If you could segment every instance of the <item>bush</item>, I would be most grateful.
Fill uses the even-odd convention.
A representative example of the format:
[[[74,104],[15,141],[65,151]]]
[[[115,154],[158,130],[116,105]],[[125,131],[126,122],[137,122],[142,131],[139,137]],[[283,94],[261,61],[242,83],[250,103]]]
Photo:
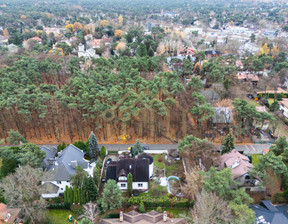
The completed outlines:
[[[78,215],[81,215],[83,212],[83,208],[81,204],[73,204],[70,206],[70,210],[74,213]]]
[[[158,161],[158,162],[162,162],[162,156],[159,156]]]
[[[139,212],[141,213],[145,213],[145,210],[144,203],[141,201],[139,205]]]
[[[46,207],[49,209],[69,209],[70,206],[66,204],[62,204],[58,203],[60,204],[50,204]]]
[[[104,215],[104,219],[118,218],[120,217],[120,214],[118,213],[112,213],[110,214],[109,214],[105,216]]]
[[[158,213],[162,213],[162,209],[159,205],[156,209],[156,210]]]
[[[106,154],[106,148],[103,146],[102,145],[100,152],[100,156],[102,159],[103,160],[105,158]]]

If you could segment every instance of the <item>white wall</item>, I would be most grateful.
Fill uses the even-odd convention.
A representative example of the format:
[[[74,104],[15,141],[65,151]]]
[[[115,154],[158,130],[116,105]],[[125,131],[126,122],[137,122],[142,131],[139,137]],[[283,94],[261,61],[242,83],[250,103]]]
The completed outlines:
[[[148,182],[133,182],[132,185],[133,190],[148,190],[149,186],[148,188]],[[121,190],[127,190],[127,182],[118,182],[117,184]],[[121,184],[125,184],[125,188],[124,186],[122,187],[121,188]],[[142,187],[139,187],[138,184],[142,184]]]
[[[153,163],[149,165],[149,178],[151,178],[153,174]]]
[[[280,101],[280,110],[282,111],[283,109],[283,114],[287,119],[288,117],[288,108],[287,108],[283,105],[282,105]]]
[[[57,193],[57,194],[44,194],[40,195],[44,198],[44,197],[47,198],[48,198],[58,197],[60,193],[64,193],[66,186],[70,187],[72,186],[70,182],[65,181],[61,181],[61,183],[57,183],[57,181],[42,181],[42,184],[47,183],[51,183],[59,187],[59,189]],[[50,195],[50,197],[48,196]]]

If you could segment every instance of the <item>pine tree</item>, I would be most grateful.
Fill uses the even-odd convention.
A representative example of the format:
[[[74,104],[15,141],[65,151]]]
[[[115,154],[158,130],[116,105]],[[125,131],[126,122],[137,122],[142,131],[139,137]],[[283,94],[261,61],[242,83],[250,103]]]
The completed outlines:
[[[139,138],[131,149],[132,158],[133,157],[134,157],[139,154],[143,153],[144,150],[141,144]]]
[[[66,201],[70,204],[74,203],[73,202],[73,190],[71,186],[68,190],[67,197],[68,195],[68,201]]]
[[[95,184],[94,183],[93,178],[89,177],[90,178],[85,178],[83,182],[83,190],[84,194],[86,197],[86,201],[96,201],[96,199],[98,195],[98,190]]]
[[[127,177],[127,189],[130,196],[132,195],[133,191],[133,177],[131,173],[129,173]]]
[[[101,148],[100,154],[100,158],[101,156],[102,160],[105,158],[106,154],[106,149],[103,145]]]
[[[81,203],[82,198],[81,195],[81,188],[78,188],[77,191],[77,203]]]
[[[146,46],[142,43],[141,43],[137,51],[138,56],[143,57],[144,57],[148,55],[147,52]]]
[[[95,135],[93,132],[94,131],[92,131],[89,138],[88,142],[89,154],[92,160],[93,159],[97,159],[99,152],[99,148],[96,136]]]
[[[100,177],[100,173],[98,169],[96,168],[98,167],[95,167],[93,173],[93,177],[94,183],[98,189],[100,186],[100,181],[101,183]]]
[[[234,139],[232,129],[230,129],[229,134],[226,136],[225,137],[222,142],[222,147],[223,145],[222,149],[221,154],[223,154],[231,152],[231,150],[235,148],[234,145]]]
[[[66,204],[70,203],[68,202],[69,198],[68,200],[68,195],[69,187],[66,185],[64,193],[64,203]]]

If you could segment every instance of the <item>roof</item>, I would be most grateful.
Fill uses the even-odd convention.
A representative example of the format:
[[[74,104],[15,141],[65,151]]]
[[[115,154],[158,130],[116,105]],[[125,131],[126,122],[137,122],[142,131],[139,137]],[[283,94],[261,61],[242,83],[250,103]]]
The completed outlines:
[[[0,206],[0,224],[13,224],[14,222],[21,210],[20,208],[7,208],[7,206],[5,204],[1,203]],[[8,214],[10,214],[10,219],[9,217],[8,222],[6,219]]]
[[[219,94],[214,91],[209,90],[207,91],[204,90],[200,91],[201,95],[203,95],[207,101],[211,103],[212,102],[217,102],[221,99],[220,98]]]
[[[68,146],[62,151],[58,153],[58,157],[55,157],[55,162],[46,169],[50,171],[50,175],[49,179],[52,180],[60,180],[58,181],[65,180],[70,180],[72,175],[74,175],[76,166],[80,166],[84,169],[88,169],[89,163],[85,160],[84,159],[84,152],[72,144]]]
[[[167,221],[165,223],[163,220],[163,213],[159,213],[155,211],[151,211],[147,213],[139,213],[133,210],[131,211],[123,214],[123,220],[121,223],[119,218],[117,219],[101,219],[100,224],[120,223],[125,224],[133,223],[140,224],[144,224],[159,223],[163,224],[166,223],[185,224],[188,222],[183,218],[175,218],[171,219],[167,217]]]
[[[270,202],[272,201],[261,201],[260,205],[253,205],[249,207],[254,210],[256,217],[256,223],[261,223],[280,224],[288,223],[288,215],[287,210],[288,206],[287,205],[275,206]]]
[[[59,188],[59,187],[49,182],[47,182],[43,184],[42,183],[41,187],[43,191],[44,192],[46,193],[44,194],[56,194],[58,192]]]
[[[286,98],[282,99],[282,101],[279,101],[280,105],[285,107],[288,108],[288,99],[284,99]]]
[[[135,182],[148,182],[149,180],[149,163],[151,160],[147,158],[131,158],[123,157],[125,158],[121,158],[116,162],[110,162],[107,169],[106,174],[106,182],[110,179],[117,180],[121,176],[126,176],[130,173],[132,174],[134,183]]]
[[[256,111],[261,112],[267,112],[266,107],[264,106],[258,106],[257,108],[256,106]]]
[[[233,122],[233,117],[232,108],[228,107],[213,107],[215,111],[215,114],[212,119],[212,123],[217,124],[232,124]]]
[[[136,158],[148,159],[149,160],[149,164],[150,166],[153,162],[153,156],[150,155],[146,153],[143,153],[137,156],[139,157]]]
[[[243,155],[234,149],[231,152],[223,154],[220,158],[221,160],[220,167],[218,168],[223,169],[227,167],[233,168],[231,172],[234,179],[235,178],[242,176],[250,171],[253,167],[253,165],[249,162],[249,158],[247,156]]]
[[[50,148],[50,149],[45,146],[41,146],[40,150],[45,151],[46,155],[46,156],[42,164],[44,167],[49,168],[49,166],[53,165],[54,160],[55,162],[55,157],[57,153],[57,148],[55,147]]]

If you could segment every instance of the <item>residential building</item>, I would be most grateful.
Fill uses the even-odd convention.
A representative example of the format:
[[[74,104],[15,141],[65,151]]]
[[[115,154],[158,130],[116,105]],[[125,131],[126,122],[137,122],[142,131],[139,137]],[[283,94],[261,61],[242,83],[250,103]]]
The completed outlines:
[[[97,58],[101,57],[97,54],[96,54],[94,49],[92,48],[91,48],[87,50],[84,49],[84,45],[82,44],[80,44],[78,48],[78,57],[91,58]]]
[[[200,91],[201,95],[203,95],[204,96],[207,102],[212,103],[216,103],[220,101],[221,99],[219,95],[219,94],[212,90],[202,90]]]
[[[245,73],[238,73],[237,76],[238,80],[242,82],[251,82],[254,86],[258,86],[257,85],[259,81],[259,77],[255,74]]]
[[[149,179],[153,177],[153,157],[145,153],[143,153],[135,158],[131,158],[127,156],[122,157],[117,161],[113,161],[108,165],[106,173],[106,183],[110,179],[116,180],[117,184],[121,190],[127,190],[127,177],[130,172],[133,177],[133,190],[145,191],[149,189],[148,188]]]
[[[234,120],[233,119],[233,115],[232,108],[228,107],[213,107],[213,108],[215,112],[214,116],[212,118],[212,123],[214,126],[221,127],[228,127],[232,125],[233,125]]]
[[[262,200],[260,203],[260,205],[253,205],[249,207],[255,212],[256,218],[255,223],[260,224],[280,224],[288,223],[288,214],[287,209],[288,211],[288,206],[286,205],[279,205],[274,206],[271,202],[271,201],[266,200]]]
[[[285,98],[281,101],[279,101],[280,109],[281,112],[282,110],[282,114],[287,118],[288,118],[288,99]]]
[[[18,216],[21,210],[20,208],[7,208],[7,205],[0,203],[0,224],[16,224],[23,223],[23,221],[22,220],[18,218]]]
[[[93,171],[95,167],[95,163],[90,163],[84,159],[84,152],[75,146],[71,144],[62,151],[58,153],[56,157],[55,148],[49,149],[44,146],[40,148],[46,152],[46,156],[43,162],[43,164],[47,171],[47,177],[42,181],[42,185],[45,193],[41,195],[44,198],[49,198],[58,197],[59,195],[64,193],[66,186],[71,187],[71,178],[75,173],[77,165],[81,167],[87,172],[88,176],[93,176]]]
[[[133,210],[127,213],[120,212],[120,216],[119,218],[111,219],[101,219],[100,224],[113,224],[117,223],[130,224],[150,224],[155,223],[162,224],[166,223],[183,224],[187,224],[187,223],[186,219],[182,218],[170,218],[167,216],[167,212],[165,210],[163,213],[159,213],[155,211],[154,210],[147,213],[139,213]]]

